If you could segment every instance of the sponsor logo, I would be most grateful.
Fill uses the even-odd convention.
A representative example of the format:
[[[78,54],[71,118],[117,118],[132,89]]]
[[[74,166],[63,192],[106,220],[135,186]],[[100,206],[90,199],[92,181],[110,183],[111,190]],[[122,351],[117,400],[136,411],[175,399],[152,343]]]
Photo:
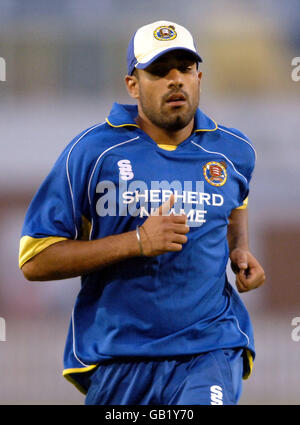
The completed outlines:
[[[204,191],[204,181],[185,181],[183,185],[181,181],[176,180],[169,182],[165,180],[161,181],[151,181],[150,187],[146,182],[138,180],[127,182],[129,176],[123,176],[123,180],[120,172],[120,179],[117,187],[112,181],[106,180],[101,181],[97,184],[96,189],[97,198],[96,205],[96,211],[99,217],[110,216],[119,216],[146,217],[157,214],[158,209],[160,205],[169,199],[172,193],[174,196],[174,206],[170,209],[166,215],[173,214],[186,214],[188,219],[188,226],[200,226],[207,222],[207,207],[212,208],[219,208],[223,206],[224,202],[224,198],[221,194],[215,193],[209,193]]]
[[[123,159],[119,161],[117,163],[119,167],[120,175],[121,180],[131,180],[134,176],[134,172],[133,174],[132,167],[130,161],[126,159]]]
[[[206,163],[203,167],[203,171],[205,179],[208,183],[214,186],[223,186],[226,182],[227,178],[226,163],[223,161],[220,162],[213,161]]]
[[[155,29],[154,33],[154,37],[158,40],[163,41],[167,41],[175,39],[177,36],[177,34],[173,25],[169,25],[171,26],[161,26]]]
[[[222,387],[217,385],[214,385],[210,387],[210,393],[211,405],[223,405],[223,392]]]

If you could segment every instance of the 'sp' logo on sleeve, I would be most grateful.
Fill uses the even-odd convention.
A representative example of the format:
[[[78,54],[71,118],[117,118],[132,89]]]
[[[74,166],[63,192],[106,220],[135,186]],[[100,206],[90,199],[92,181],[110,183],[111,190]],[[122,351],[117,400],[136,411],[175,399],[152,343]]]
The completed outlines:
[[[217,385],[214,385],[210,387],[210,393],[211,405],[223,405],[223,392],[222,387]]]

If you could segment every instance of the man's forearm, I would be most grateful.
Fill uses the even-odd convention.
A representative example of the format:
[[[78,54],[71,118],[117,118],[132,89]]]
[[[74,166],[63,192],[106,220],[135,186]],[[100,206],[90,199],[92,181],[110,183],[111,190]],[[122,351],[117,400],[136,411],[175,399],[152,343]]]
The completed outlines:
[[[37,281],[45,281],[63,279],[74,277],[86,274],[126,259],[140,255],[139,247],[135,230],[118,235],[114,235],[91,241],[68,240],[55,243],[47,248],[25,263],[22,268],[23,273],[28,280]]]
[[[249,250],[248,241],[248,214],[247,209],[237,209],[232,211],[229,221],[227,236],[229,246],[231,265],[232,270],[236,275],[236,285],[239,292],[245,292],[257,288],[265,282],[265,274],[262,267],[258,261]]]
[[[248,213],[247,209],[236,209],[232,211],[229,220],[227,236],[229,248],[229,252],[236,248],[244,249],[248,250]]]

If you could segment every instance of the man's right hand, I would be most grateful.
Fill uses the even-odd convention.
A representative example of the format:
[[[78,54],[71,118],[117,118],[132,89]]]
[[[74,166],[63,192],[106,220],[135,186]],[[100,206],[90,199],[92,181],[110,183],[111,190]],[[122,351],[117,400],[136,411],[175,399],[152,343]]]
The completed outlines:
[[[140,228],[141,241],[143,250],[145,256],[155,256],[172,251],[179,251],[182,249],[182,245],[186,243],[188,239],[186,235],[189,231],[189,226],[187,226],[187,216],[184,214],[180,215],[168,214],[169,210],[173,207],[175,199],[173,193],[169,199],[158,208],[157,213],[149,217]]]

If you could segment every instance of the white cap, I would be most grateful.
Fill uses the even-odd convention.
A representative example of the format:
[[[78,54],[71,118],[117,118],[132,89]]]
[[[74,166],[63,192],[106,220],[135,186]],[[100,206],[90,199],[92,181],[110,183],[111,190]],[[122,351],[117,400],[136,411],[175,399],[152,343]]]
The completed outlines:
[[[166,21],[158,21],[139,28],[131,39],[128,47],[127,58],[128,74],[131,75],[135,68],[141,69],[145,69],[154,61],[164,54],[172,50],[183,49],[193,54],[197,62],[203,62],[195,47],[192,35],[187,29],[182,26],[172,22]]]

